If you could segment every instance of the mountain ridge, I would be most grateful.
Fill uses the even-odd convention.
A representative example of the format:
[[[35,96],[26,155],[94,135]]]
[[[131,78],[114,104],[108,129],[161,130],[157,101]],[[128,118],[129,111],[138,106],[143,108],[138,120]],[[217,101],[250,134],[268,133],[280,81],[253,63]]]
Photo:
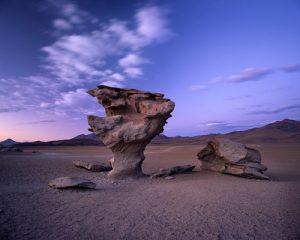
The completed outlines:
[[[231,140],[243,143],[254,143],[258,142],[275,143],[277,142],[288,143],[300,142],[300,121],[288,119],[283,119],[285,120],[278,121],[259,127],[241,131],[236,131],[228,133],[222,134],[214,134],[202,135],[190,137],[183,137],[181,136],[171,137],[161,134],[155,137],[151,142],[151,144],[201,144],[206,143],[212,139],[212,138],[219,137],[227,138]],[[96,137],[94,133],[90,134],[81,134],[70,139],[64,140],[60,140],[44,142],[38,141],[30,143],[26,143],[16,144],[18,146],[77,146],[100,145],[104,144]]]

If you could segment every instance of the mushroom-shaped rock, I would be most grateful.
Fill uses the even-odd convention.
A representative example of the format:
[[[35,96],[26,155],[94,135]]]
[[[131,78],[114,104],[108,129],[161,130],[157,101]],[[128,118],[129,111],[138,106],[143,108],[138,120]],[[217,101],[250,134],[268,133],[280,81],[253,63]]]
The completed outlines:
[[[96,186],[97,185],[93,182],[87,179],[85,179],[78,177],[59,177],[49,182],[48,186],[55,188],[61,189],[68,188],[83,188],[94,189]]]
[[[247,147],[246,145],[229,140],[219,138],[221,139],[215,139],[209,142],[205,148],[200,151],[197,155],[198,158],[202,163],[201,167],[202,169],[214,171],[238,176],[248,178],[264,179],[269,180],[269,176],[268,178],[264,173],[267,169],[261,162],[261,155],[259,151],[255,149]]]
[[[167,119],[170,117],[175,105],[171,100],[165,99],[163,94],[146,92],[133,89],[127,89],[115,88],[101,85],[96,88],[88,91],[90,95],[97,98],[99,102],[105,109],[106,117],[101,117],[90,115],[88,117],[88,122],[91,128],[90,130],[96,134],[104,144],[110,148],[113,153],[112,170],[109,174],[109,178],[122,179],[129,177],[136,177],[143,176],[141,165],[145,158],[144,151],[148,143],[157,135],[162,132]]]
[[[83,168],[89,171],[95,172],[99,172],[108,171],[112,170],[112,169],[111,165],[101,163],[101,162],[92,161],[82,160],[77,160],[73,161],[73,163],[76,167]]]

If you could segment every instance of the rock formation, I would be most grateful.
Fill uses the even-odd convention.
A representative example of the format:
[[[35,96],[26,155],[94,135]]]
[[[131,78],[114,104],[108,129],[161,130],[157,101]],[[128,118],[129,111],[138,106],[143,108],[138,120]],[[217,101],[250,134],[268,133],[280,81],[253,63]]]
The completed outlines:
[[[87,179],[85,179],[78,177],[59,177],[49,182],[48,186],[55,188],[61,189],[68,188],[83,188],[94,189],[96,186],[97,185],[93,182]]]
[[[148,143],[157,135],[162,132],[167,119],[170,117],[175,105],[171,100],[165,99],[163,94],[146,92],[133,89],[126,89],[114,88],[101,85],[96,88],[88,91],[90,95],[97,98],[99,102],[105,109],[106,117],[88,116],[88,122],[91,128],[90,130],[96,134],[104,144],[112,150],[114,158],[112,161],[112,170],[109,174],[109,177],[122,179],[128,177],[134,177],[143,176],[141,165],[145,158],[144,151]]]
[[[158,172],[151,175],[151,178],[166,177],[168,177],[177,174],[192,172],[195,167],[196,166],[188,165],[185,165],[181,166],[176,166],[169,168],[165,168],[159,169],[159,171]]]
[[[73,163],[76,167],[83,168],[89,171],[95,172],[99,172],[108,171],[112,170],[112,169],[111,165],[101,163],[101,162],[90,161],[80,160],[77,160],[73,161]]]
[[[209,142],[205,148],[200,151],[197,155],[202,164],[201,167],[202,169],[220,172],[222,173],[234,175],[242,177],[249,178],[263,179],[270,180],[264,173],[267,169],[264,165],[261,164],[261,155],[258,150],[253,149],[246,146],[240,143],[234,142],[227,139],[215,139]]]

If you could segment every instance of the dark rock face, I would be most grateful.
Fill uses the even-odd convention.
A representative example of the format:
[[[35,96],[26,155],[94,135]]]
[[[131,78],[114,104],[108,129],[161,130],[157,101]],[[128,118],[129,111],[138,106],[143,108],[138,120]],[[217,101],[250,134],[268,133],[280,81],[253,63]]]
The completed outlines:
[[[104,86],[100,86],[87,92],[91,95],[97,98],[99,102],[105,109],[106,113],[106,117],[88,116],[88,122],[92,130],[102,142],[112,150],[114,158],[111,162],[113,168],[108,177],[119,179],[130,177],[136,177],[143,176],[141,165],[145,158],[144,151],[148,143],[157,135],[162,132],[167,119],[170,117],[175,105],[171,100],[163,98],[164,94],[145,92],[133,89],[123,89]]]
[[[101,163],[99,162],[90,161],[80,160],[75,160],[77,161],[73,161],[73,163],[76,167],[83,168],[89,171],[96,172],[111,171],[112,169],[112,167],[110,165]]]
[[[59,189],[72,188],[81,188],[94,189],[96,186],[97,185],[93,182],[87,179],[85,179],[78,177],[59,177],[61,178],[57,178],[49,182],[48,186]]]
[[[205,148],[200,151],[197,155],[202,164],[201,167],[202,169],[214,171],[238,176],[248,178],[264,179],[269,180],[269,176],[268,178],[264,173],[267,169],[261,162],[261,155],[258,150],[250,148],[242,144],[225,139],[216,139],[209,142]]]
[[[159,172],[155,173],[151,175],[151,178],[166,177],[171,176],[177,174],[192,172],[195,167],[196,166],[189,165],[186,165],[182,166],[176,166],[169,168],[164,169],[160,169]]]

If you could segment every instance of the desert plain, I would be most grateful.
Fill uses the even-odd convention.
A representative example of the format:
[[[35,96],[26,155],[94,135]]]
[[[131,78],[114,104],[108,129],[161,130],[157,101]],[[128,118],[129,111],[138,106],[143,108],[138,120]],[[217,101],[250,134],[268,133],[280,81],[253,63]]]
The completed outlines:
[[[76,167],[71,163],[75,160],[98,160],[104,163],[112,156],[110,150],[102,146],[47,146],[23,147],[24,153],[1,153],[0,158],[0,240],[11,239],[166,239],[300,239],[300,143],[253,143],[249,145],[259,150],[262,155],[262,163],[268,167],[266,174],[273,180],[269,181],[248,179],[201,170],[196,155],[205,145],[177,144],[151,144],[146,148],[143,172],[150,174],[162,168],[188,164],[197,165],[193,173],[175,175],[175,179],[167,180],[163,178],[154,179],[146,178],[131,180],[108,180],[107,173],[91,172]],[[76,176],[89,179],[97,184],[96,189],[86,190],[68,189],[60,190],[48,188],[48,181],[61,176]],[[34,150],[40,153],[30,153]]]

